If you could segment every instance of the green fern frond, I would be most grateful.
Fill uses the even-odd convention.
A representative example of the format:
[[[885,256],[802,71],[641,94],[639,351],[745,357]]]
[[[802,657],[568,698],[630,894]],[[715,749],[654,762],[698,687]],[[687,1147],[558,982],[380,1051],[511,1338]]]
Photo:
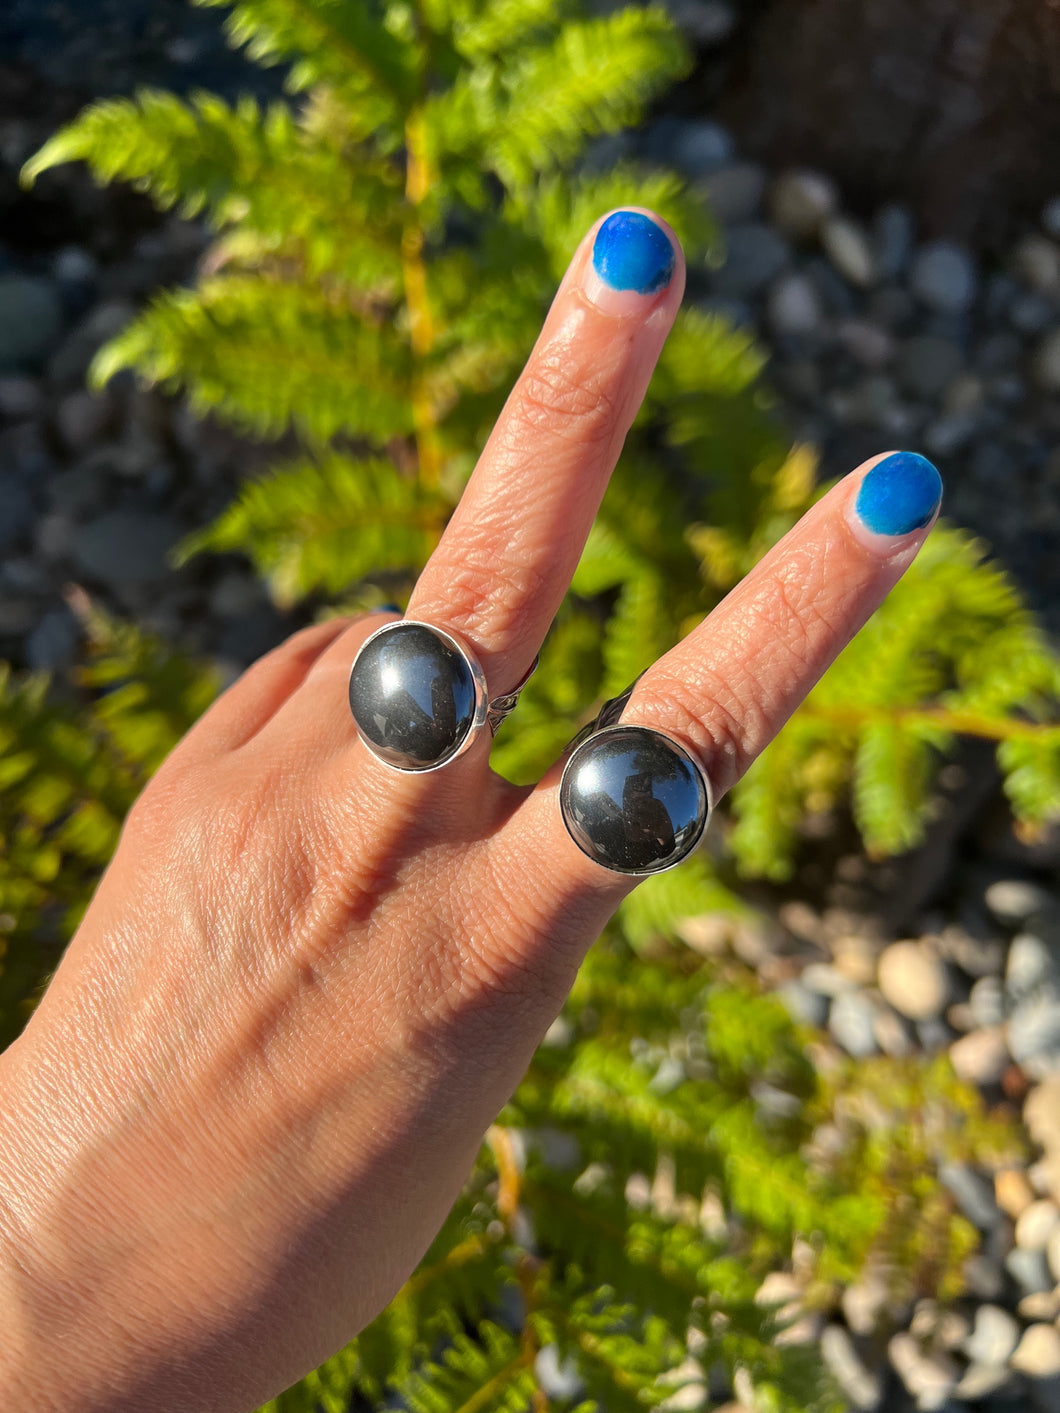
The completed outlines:
[[[238,499],[211,525],[187,538],[177,549],[181,564],[202,551],[246,553],[269,584],[276,603],[287,607],[319,589],[332,596],[345,591],[365,576],[393,570],[414,579],[439,539],[452,506],[383,459],[361,459],[334,453],[320,459],[306,458],[275,469],[265,477],[245,484]]]
[[[341,432],[381,439],[413,430],[409,391],[409,356],[405,345],[383,327],[372,327],[339,300],[330,300],[324,292],[253,276],[219,276],[202,282],[196,290],[179,290],[158,294],[132,324],[97,354],[89,377],[98,388],[124,368],[135,368],[147,379],[168,388],[183,387],[199,413],[222,407],[231,421],[260,435],[277,437],[292,425],[309,437],[323,441]]]

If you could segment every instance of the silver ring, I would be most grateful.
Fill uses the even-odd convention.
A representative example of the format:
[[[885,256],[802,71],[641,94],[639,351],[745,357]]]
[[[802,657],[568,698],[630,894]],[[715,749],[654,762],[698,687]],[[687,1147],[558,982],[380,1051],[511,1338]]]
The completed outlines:
[[[401,772],[423,773],[443,768],[468,750],[485,726],[493,733],[516,706],[521,691],[537,667],[537,658],[517,687],[490,702],[483,670],[471,650],[457,636],[424,622],[404,619],[382,626],[363,643],[352,664],[348,689],[349,705],[359,737],[379,760]]]
[[[712,811],[712,792],[708,776],[681,743],[660,730],[617,722],[632,690],[605,704],[597,719],[576,738],[560,782],[560,807],[564,824],[573,841],[592,861],[616,873],[642,878],[667,871],[684,861],[701,841]]]

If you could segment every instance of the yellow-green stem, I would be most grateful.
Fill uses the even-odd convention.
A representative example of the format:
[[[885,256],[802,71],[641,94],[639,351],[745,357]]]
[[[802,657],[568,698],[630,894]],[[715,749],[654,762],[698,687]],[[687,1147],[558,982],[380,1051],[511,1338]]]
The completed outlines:
[[[421,483],[433,489],[439,485],[442,458],[433,404],[425,385],[423,365],[434,345],[435,331],[430,308],[423,251],[425,236],[419,209],[432,188],[435,178],[430,166],[422,107],[412,109],[406,122],[406,196],[409,206],[409,213],[402,239],[402,257],[405,298],[408,311],[413,358],[412,397],[413,422]]]

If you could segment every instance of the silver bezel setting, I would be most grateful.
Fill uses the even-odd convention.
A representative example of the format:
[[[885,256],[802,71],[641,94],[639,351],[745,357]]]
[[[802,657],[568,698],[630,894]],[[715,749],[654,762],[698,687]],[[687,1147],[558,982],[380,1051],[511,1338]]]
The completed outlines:
[[[384,625],[371,634],[362,644],[352,663],[348,681],[352,682],[361,656],[374,641],[400,628],[415,627],[426,629],[453,648],[466,662],[472,677],[475,694],[475,703],[472,721],[459,747],[438,762],[417,766],[402,765],[388,759],[380,753],[376,746],[362,731],[356,717],[351,714],[358,737],[375,758],[392,770],[407,774],[425,774],[444,769],[462,756],[480,736],[487,722],[488,700],[486,679],[482,668],[474,654],[462,640],[452,633],[426,621],[401,618]]]

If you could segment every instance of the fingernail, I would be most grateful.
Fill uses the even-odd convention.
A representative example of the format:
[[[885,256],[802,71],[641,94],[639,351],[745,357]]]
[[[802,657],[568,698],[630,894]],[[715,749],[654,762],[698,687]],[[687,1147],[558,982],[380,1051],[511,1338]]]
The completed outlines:
[[[377,606],[376,611],[382,613],[384,612],[402,615],[403,611],[400,605],[395,602],[386,602]]]
[[[642,297],[656,295],[670,284],[676,265],[676,254],[670,238],[656,221],[638,211],[617,211],[608,216],[598,228],[593,247],[591,265],[586,271],[584,284],[587,296],[607,313],[635,312],[643,308]]]
[[[916,453],[898,452],[889,456],[875,466],[863,477],[853,507],[858,527],[874,536],[901,537],[923,527],[933,518],[941,502],[943,486],[939,472],[931,462]]]

